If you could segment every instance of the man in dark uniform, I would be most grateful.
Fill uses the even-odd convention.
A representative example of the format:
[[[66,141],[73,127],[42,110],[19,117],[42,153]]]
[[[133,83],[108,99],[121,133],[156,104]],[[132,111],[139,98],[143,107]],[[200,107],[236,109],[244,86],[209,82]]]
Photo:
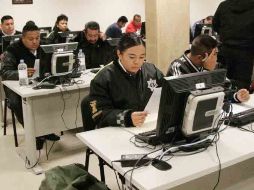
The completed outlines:
[[[194,39],[192,43],[191,50],[186,51],[181,57],[173,61],[170,65],[167,74],[167,76],[179,76],[185,74],[193,73],[197,72],[210,71],[214,70],[216,66],[217,56],[218,51],[217,46],[217,41],[210,36],[206,35],[200,35]],[[247,101],[249,98],[249,92],[245,89],[240,89],[237,93],[231,94],[230,93],[228,98],[236,102],[240,102]]]
[[[19,80],[18,71],[18,64],[22,58],[27,65],[28,69],[28,76],[32,76],[34,72],[34,68],[33,70],[35,60],[39,58],[39,54],[41,53],[41,49],[39,45],[40,41],[40,34],[39,30],[37,26],[32,24],[30,26],[29,24],[24,26],[22,33],[22,37],[19,41],[15,42],[9,46],[4,54],[3,59],[2,76],[3,80]],[[23,115],[22,108],[21,97],[6,87],[5,90],[6,95],[9,99],[11,105],[19,122],[23,125]]]
[[[220,49],[218,58],[220,58],[219,62],[227,69],[227,77],[236,81],[236,85],[240,88],[244,88],[249,89],[252,75],[254,58],[254,0],[227,0],[222,2],[217,9],[213,21],[213,29],[219,34],[222,45],[221,49]]]
[[[22,32],[22,36],[20,40],[10,45],[4,53],[3,59],[2,76],[3,80],[19,80],[18,71],[18,64],[22,58],[27,65],[28,76],[31,77],[35,71],[34,66],[35,60],[40,58],[45,55],[40,46],[40,32],[38,27],[32,22],[28,22],[23,28]],[[11,90],[5,87],[4,89],[7,98],[9,99],[10,105],[14,111],[15,114],[18,121],[24,126],[22,106],[22,101],[20,96]],[[49,72],[49,66],[40,64],[40,74]],[[44,138],[55,141],[61,139],[54,134],[50,134],[43,137]],[[37,142],[38,142],[42,145],[44,140],[37,138]],[[38,145],[37,149],[41,149],[43,147]]]
[[[100,35],[100,27],[98,23],[93,21],[89,21],[85,26],[85,29],[78,35],[74,41],[79,42],[77,50],[78,52],[81,48],[85,55],[86,67],[87,69],[100,67],[100,65],[105,65],[112,61],[114,57],[114,53],[113,48],[106,42],[108,41],[103,41],[103,40]]]
[[[1,18],[1,22],[0,39],[0,44],[2,41],[2,36],[10,36],[14,35],[21,34],[21,32],[15,30],[13,17],[9,15],[6,15]],[[2,47],[0,47],[0,56],[3,52],[2,51]]]

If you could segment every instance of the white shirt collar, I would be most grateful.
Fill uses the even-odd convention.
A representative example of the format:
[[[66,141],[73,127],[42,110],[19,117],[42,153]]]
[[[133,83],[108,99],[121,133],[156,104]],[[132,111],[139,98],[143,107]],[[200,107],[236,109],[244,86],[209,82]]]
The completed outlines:
[[[5,36],[11,36],[15,34],[16,33],[15,29],[12,34],[9,35],[7,34],[2,30],[2,32],[4,35]]]

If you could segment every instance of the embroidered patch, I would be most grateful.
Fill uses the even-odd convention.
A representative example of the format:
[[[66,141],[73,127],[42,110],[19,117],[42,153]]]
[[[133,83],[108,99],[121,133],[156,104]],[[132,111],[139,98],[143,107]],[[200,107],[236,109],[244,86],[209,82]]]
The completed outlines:
[[[153,93],[154,89],[159,85],[156,83],[156,80],[152,80],[151,77],[149,81],[147,81],[148,85],[148,87]]]

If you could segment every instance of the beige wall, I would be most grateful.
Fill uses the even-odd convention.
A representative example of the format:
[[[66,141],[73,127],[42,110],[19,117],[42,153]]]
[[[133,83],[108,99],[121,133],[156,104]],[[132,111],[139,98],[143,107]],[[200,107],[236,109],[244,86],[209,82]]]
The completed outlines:
[[[147,28],[146,35],[147,39],[146,44],[147,48],[147,60],[155,64],[160,69],[161,69],[165,74],[167,70],[170,62],[181,55],[188,47],[189,37],[189,0],[146,0],[145,3],[146,27]]]

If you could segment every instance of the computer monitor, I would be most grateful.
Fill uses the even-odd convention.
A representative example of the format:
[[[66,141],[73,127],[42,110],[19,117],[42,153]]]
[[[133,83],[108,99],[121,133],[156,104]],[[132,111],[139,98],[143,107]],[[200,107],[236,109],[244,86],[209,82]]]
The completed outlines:
[[[211,36],[214,34],[212,27],[212,25],[210,24],[197,24],[195,28],[194,34],[194,38],[200,35],[201,34],[205,34]]]
[[[107,42],[111,45],[109,46],[116,47],[117,46],[121,38],[107,38]]]
[[[43,39],[45,39],[49,34],[52,30],[52,27],[39,27],[40,34],[40,38]]]
[[[17,35],[7,36],[2,36],[2,52],[4,52],[10,44],[14,43],[13,42],[17,41],[21,38],[21,34]]]
[[[61,39],[65,39],[66,44],[67,43],[74,39],[74,38],[78,36],[78,34],[82,31],[68,31],[64,32],[58,32],[59,35]]]
[[[42,58],[41,62],[45,65],[50,65],[51,74],[54,76],[59,76],[68,74],[72,72],[74,63],[75,63],[74,55],[73,51],[77,48],[78,44],[78,42],[75,42],[71,43],[53,44],[45,45],[41,45],[41,47],[45,53],[49,55],[50,56],[45,56],[45,59]]]
[[[223,86],[226,76],[226,70],[222,69],[213,71],[188,74],[177,77],[165,77],[163,82],[156,129],[156,136],[163,142],[167,142],[172,143],[182,139],[199,135],[203,132],[211,130],[216,123],[216,117],[222,105],[224,97],[223,88],[218,86]]]

